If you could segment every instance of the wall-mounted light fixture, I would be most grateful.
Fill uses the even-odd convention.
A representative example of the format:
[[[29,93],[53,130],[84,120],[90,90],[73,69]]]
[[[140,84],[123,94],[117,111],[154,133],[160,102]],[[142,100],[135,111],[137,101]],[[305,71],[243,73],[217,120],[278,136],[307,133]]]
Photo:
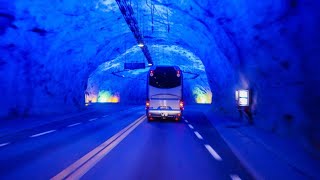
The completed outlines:
[[[249,94],[249,90],[237,90],[235,93],[235,98],[237,102],[238,106],[247,106],[251,105],[249,103],[249,99],[250,95]]]
[[[140,43],[137,45],[142,48],[143,46],[144,48],[144,44]]]

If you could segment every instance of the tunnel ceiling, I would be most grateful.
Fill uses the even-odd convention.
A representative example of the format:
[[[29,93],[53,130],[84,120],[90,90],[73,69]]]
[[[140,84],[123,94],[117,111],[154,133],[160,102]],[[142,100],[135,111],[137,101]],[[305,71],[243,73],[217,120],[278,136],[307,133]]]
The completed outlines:
[[[241,1],[231,0],[205,0],[201,1],[191,0],[149,0],[141,1],[133,0],[126,2],[131,4],[141,32],[148,47],[165,47],[160,45],[176,46],[191,52],[201,60],[204,66],[210,87],[213,92],[213,107],[218,112],[235,114],[234,91],[240,88],[251,89],[254,93],[252,97],[252,109],[256,118],[262,117],[258,125],[277,131],[290,131],[287,129],[278,129],[284,124],[292,124],[289,128],[312,132],[307,136],[320,138],[320,131],[316,131],[314,124],[318,113],[316,108],[319,103],[319,51],[319,1],[307,0],[302,1],[296,0]],[[54,0],[49,2],[40,0],[0,0],[0,64],[1,74],[0,85],[4,103],[1,104],[0,116],[14,116],[34,114],[44,114],[68,112],[84,107],[84,94],[89,76],[101,64],[119,57],[129,49],[137,46],[137,42],[124,19],[115,0]],[[159,50],[150,48],[150,53],[154,60],[162,56]]]
[[[146,97],[146,80],[148,68],[132,70],[124,69],[124,62],[144,62],[144,56],[138,46],[134,46],[121,55],[114,59],[101,64],[89,77],[88,84],[86,91],[86,102],[117,102],[137,104],[144,104]],[[211,103],[212,93],[209,85],[204,66],[201,60],[191,52],[176,45],[152,45],[148,48],[153,51],[154,57],[152,62],[156,65],[175,65],[179,66],[183,73],[184,85],[184,100],[186,104],[199,103]]]

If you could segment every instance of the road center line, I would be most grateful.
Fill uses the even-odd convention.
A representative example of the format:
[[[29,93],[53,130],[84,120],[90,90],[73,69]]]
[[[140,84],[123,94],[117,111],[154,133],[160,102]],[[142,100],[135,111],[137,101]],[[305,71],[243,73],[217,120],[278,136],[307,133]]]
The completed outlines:
[[[241,180],[241,179],[238,175],[232,174],[230,176],[232,180]]]
[[[44,132],[32,135],[32,136],[29,137],[31,138],[40,136],[51,133],[57,131],[55,130],[50,130],[45,132]]]
[[[102,117],[108,117],[110,115],[105,115]]]
[[[216,160],[221,161],[222,161],[222,159],[219,155],[210,145],[206,144],[205,145],[206,148],[209,152]]]
[[[187,122],[189,121],[185,120],[186,123],[189,123]]]
[[[190,124],[188,124],[189,128],[194,129],[194,127]]]
[[[11,143],[9,142],[5,143],[0,144],[0,148],[1,147],[5,146]]]
[[[126,127],[100,145],[84,156],[75,162],[55,176],[51,178],[52,180],[69,179],[79,179],[87,172],[97,163],[105,156],[115,147],[126,137],[139,125],[146,119],[146,118],[145,114]]]
[[[194,131],[194,132],[197,137],[197,138],[202,140],[204,138],[196,131]]]
[[[93,121],[97,120],[97,118],[93,118],[88,121]]]
[[[82,124],[80,123],[73,123],[75,124],[71,124],[66,127],[71,127],[76,126]]]

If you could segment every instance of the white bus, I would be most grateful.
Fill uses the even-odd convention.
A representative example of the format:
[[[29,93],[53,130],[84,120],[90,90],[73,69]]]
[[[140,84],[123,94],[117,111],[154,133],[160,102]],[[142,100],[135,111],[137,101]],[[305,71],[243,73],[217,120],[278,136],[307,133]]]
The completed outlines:
[[[175,66],[152,66],[149,71],[147,77],[147,91],[146,110],[146,114],[149,122],[157,118],[165,119],[172,118],[178,121],[181,119],[184,108],[183,95],[183,75],[179,67]]]

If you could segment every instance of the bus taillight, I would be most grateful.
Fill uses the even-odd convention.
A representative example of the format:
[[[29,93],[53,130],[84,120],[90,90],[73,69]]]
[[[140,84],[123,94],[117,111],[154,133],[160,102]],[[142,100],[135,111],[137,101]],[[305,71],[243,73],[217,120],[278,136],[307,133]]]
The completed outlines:
[[[150,101],[148,99],[146,102],[146,109],[149,109],[150,105]]]
[[[153,70],[150,71],[150,76],[152,77],[154,74]]]
[[[184,103],[181,99],[179,104],[180,106],[180,110],[183,110],[184,108]]]
[[[181,76],[180,71],[181,70],[177,70],[177,77],[180,77]]]

